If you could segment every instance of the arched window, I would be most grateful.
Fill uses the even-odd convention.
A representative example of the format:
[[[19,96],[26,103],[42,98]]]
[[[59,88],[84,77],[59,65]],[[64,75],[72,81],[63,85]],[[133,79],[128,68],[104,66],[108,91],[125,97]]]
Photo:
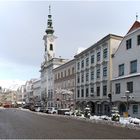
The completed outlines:
[[[53,44],[50,44],[50,50],[53,51]]]

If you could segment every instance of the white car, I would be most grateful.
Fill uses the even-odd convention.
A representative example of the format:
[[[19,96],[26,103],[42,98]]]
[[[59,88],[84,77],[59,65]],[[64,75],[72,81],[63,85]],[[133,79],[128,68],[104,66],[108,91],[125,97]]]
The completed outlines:
[[[53,107],[49,107],[51,108],[48,108],[48,113],[51,114],[57,114],[58,112],[57,108]]]

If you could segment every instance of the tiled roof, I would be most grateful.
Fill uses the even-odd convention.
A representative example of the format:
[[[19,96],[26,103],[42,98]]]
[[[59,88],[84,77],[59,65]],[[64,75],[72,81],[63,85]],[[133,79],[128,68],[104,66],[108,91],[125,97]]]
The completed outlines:
[[[127,34],[136,29],[140,27],[140,22],[136,21],[135,21],[131,28],[129,30]]]

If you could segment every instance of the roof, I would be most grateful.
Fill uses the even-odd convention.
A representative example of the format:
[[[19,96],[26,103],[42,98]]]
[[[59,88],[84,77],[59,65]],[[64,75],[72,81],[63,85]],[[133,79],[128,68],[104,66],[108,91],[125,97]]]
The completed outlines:
[[[135,30],[140,27],[140,22],[136,21],[134,23],[129,30],[127,34]]]
[[[74,56],[76,58],[88,51],[92,48],[93,48],[107,40],[111,38],[114,38],[119,40],[123,38],[124,37],[113,34],[109,34],[107,35],[94,44],[80,53]]]

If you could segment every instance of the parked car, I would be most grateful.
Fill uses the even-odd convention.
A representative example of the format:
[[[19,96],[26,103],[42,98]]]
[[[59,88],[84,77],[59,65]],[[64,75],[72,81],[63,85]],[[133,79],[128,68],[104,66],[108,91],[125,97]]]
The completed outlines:
[[[45,106],[41,106],[40,108],[40,112],[42,112],[46,113],[47,111],[46,107]]]
[[[30,104],[26,104],[22,106],[22,108],[27,109],[31,108],[30,107]]]
[[[51,108],[48,108],[47,112],[50,114],[57,114],[58,112],[57,108],[53,107],[49,107]]]
[[[64,108],[66,109],[58,109],[58,114],[62,115],[66,115],[67,114],[68,115],[70,111],[70,109],[68,108]],[[66,112],[67,112],[67,113],[66,114]]]
[[[69,116],[74,115],[74,111],[69,111],[71,110],[64,112],[64,115],[68,115]]]

